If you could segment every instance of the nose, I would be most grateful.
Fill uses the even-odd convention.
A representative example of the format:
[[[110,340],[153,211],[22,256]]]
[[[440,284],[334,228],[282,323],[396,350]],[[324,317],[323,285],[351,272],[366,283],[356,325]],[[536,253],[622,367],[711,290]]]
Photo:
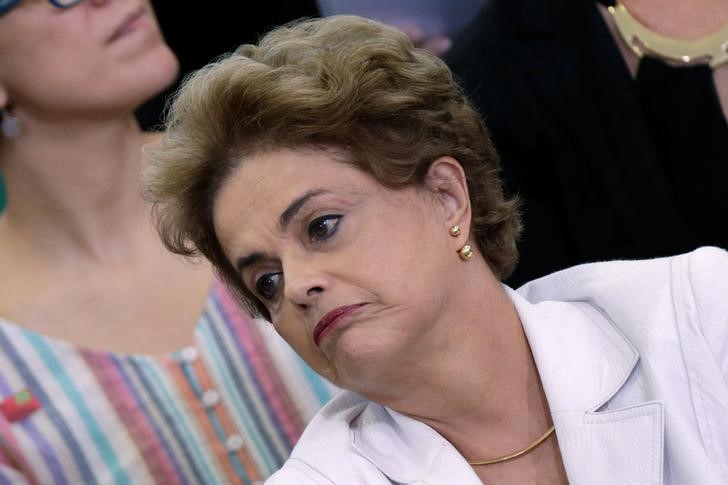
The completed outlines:
[[[111,0],[86,0],[89,1],[92,5],[97,6],[102,6],[106,4],[110,3]]]
[[[329,277],[322,271],[321,271],[315,261],[310,258],[299,258],[285,262],[283,266],[284,284],[284,296],[290,301],[296,305],[304,309],[313,304],[329,287]]]

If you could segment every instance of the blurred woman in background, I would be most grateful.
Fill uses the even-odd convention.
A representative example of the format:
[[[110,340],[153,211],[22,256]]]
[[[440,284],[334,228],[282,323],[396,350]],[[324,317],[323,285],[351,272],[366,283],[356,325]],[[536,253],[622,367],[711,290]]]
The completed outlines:
[[[525,232],[519,244],[520,264],[508,282],[516,286],[559,269],[586,262],[668,256],[711,244],[728,250],[728,225],[720,222],[728,210],[724,187],[728,179],[728,52],[728,2],[724,0],[700,0],[666,3],[652,0],[558,0],[535,2],[528,0],[489,0],[448,53],[446,60],[475,105],[487,121],[503,163],[504,178],[510,192],[518,194],[523,203]]]
[[[282,345],[241,311],[207,264],[190,265],[167,253],[156,237],[140,190],[141,146],[155,137],[140,130],[133,111],[177,78],[177,60],[164,41],[148,1],[0,1],[0,105],[2,112],[0,167],[7,184],[7,207],[0,217],[0,410],[0,483],[210,483],[251,482],[266,477],[284,461],[308,418],[329,395],[327,385],[283,349],[271,357],[268,347]]]

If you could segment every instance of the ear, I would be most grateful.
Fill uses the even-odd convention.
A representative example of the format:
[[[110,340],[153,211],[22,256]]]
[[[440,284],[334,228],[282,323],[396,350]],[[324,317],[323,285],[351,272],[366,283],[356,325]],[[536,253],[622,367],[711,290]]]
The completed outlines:
[[[442,156],[434,161],[429,167],[425,177],[425,187],[436,195],[436,199],[442,208],[443,228],[448,231],[453,225],[458,225],[466,240],[469,234],[471,219],[471,206],[465,172],[457,160],[449,156]]]

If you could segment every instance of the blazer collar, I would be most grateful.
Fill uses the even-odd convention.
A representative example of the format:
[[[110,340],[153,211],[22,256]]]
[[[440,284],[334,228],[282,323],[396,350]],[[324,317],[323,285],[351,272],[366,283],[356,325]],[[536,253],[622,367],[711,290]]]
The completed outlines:
[[[549,403],[566,471],[571,485],[599,483],[657,485],[662,483],[663,437],[664,418],[661,403],[649,402],[618,410],[600,411],[601,407],[620,390],[633,371],[639,359],[636,350],[607,317],[597,308],[585,302],[527,301],[528,290],[522,295],[508,289],[523,324]],[[447,440],[425,424],[374,403],[369,403],[351,424],[352,447],[395,483],[457,483],[467,485],[481,483],[464,459]]]
[[[351,425],[352,447],[373,464],[394,483],[455,483],[465,485],[481,485],[480,481],[472,469],[452,445],[434,430],[423,423],[377,404],[371,402]]]
[[[658,402],[638,403],[622,409],[601,410],[612,397],[619,392],[633,373],[639,359],[637,351],[602,310],[591,302],[578,300],[568,301],[568,295],[561,294],[560,301],[545,299],[549,294],[539,294],[536,287],[558,288],[549,281],[540,282],[528,285],[517,292],[509,291],[522,322],[549,403],[564,464],[571,484],[598,483],[641,484],[662,484],[664,417],[662,404]]]
[[[607,402],[624,384],[638,361],[637,351],[605,316],[594,307],[584,302],[541,301],[533,304],[516,292],[509,289],[509,294],[521,319],[552,412],[593,412]]]

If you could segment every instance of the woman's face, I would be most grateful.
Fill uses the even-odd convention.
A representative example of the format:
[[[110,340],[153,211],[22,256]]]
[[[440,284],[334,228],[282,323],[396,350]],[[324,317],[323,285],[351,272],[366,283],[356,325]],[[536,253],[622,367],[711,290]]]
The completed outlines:
[[[47,118],[52,116],[67,117],[75,112],[92,116],[97,113],[117,109],[132,110],[171,83],[176,77],[178,68],[176,59],[163,40],[148,0],[86,0],[68,9],[58,9],[45,0],[25,0],[0,18],[0,107],[10,103],[29,114]]]
[[[399,190],[388,189],[367,174],[324,151],[293,151],[283,150],[245,158],[217,193],[213,213],[216,233],[230,262],[241,271],[243,282],[269,310],[276,330],[316,371],[341,386],[364,392],[386,377],[411,350],[419,348],[432,329],[442,323],[450,292],[458,290],[452,270],[460,263],[455,250],[464,243],[448,235],[448,227],[464,218],[456,203],[434,187],[410,187]]]

